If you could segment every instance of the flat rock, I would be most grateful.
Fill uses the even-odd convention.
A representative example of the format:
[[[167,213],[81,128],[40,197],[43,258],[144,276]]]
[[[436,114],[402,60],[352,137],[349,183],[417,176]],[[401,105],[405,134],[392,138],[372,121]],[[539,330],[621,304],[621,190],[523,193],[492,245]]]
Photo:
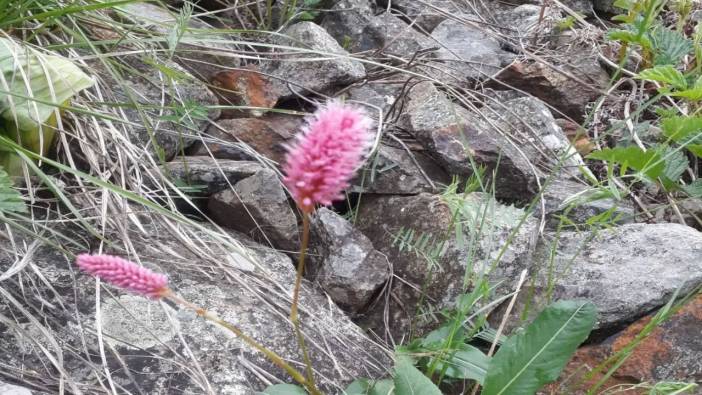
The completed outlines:
[[[379,6],[385,8],[390,7],[397,11],[408,23],[415,24],[421,29],[430,34],[438,25],[449,17],[449,15],[454,15],[468,10],[458,2],[451,0],[424,0],[420,2],[415,0],[376,0]]]
[[[288,252],[293,252],[299,249],[299,235],[296,218],[278,176],[272,169],[262,169],[253,175],[239,181],[230,189],[226,189],[211,196],[208,203],[209,216],[217,223],[238,231],[263,242],[268,241],[275,247]]]
[[[239,160],[255,160],[257,154],[278,163],[283,163],[286,151],[285,144],[291,140],[304,124],[304,118],[299,116],[271,113],[258,118],[243,118],[220,120],[209,127],[201,140],[194,143],[188,152],[191,155],[210,155],[216,158]]]
[[[206,118],[185,116],[193,102],[203,106],[216,106],[217,99],[204,83],[194,78],[184,69],[176,63],[166,60],[155,61],[160,65],[181,74],[184,78],[177,81],[167,76],[152,65],[146,63],[138,57],[126,55],[120,58],[120,61],[112,64],[113,70],[120,76],[118,81],[100,61],[88,61],[92,68],[105,85],[109,85],[111,89],[103,93],[105,101],[123,104],[119,109],[129,123],[116,123],[113,129],[124,130],[127,139],[139,148],[144,148],[154,156],[169,160],[191,143],[194,136],[208,124],[210,119],[216,119],[221,112],[215,108],[206,111]],[[170,120],[174,118],[178,119],[177,123]]]
[[[310,255],[314,280],[322,287],[339,306],[353,312],[357,312],[367,307],[371,300],[390,277],[390,266],[386,257],[374,249],[372,242],[349,222],[339,215],[328,209],[322,208],[316,211],[311,220],[312,241]]]
[[[196,17],[190,17],[188,21],[187,29],[183,32],[173,53],[173,60],[202,81],[209,82],[214,74],[223,70],[239,66],[241,57],[238,53],[237,47],[226,41],[233,41],[231,35],[218,32],[216,28]],[[177,13],[152,3],[142,2],[133,2],[117,7],[118,12],[149,29],[165,36],[170,35],[177,22]]]
[[[486,271],[499,259],[488,279],[496,288],[497,293],[507,292],[504,287],[511,287],[529,260],[536,243],[536,221],[529,218],[516,230],[524,214],[522,210],[502,205],[483,194],[454,195],[450,198],[422,193],[415,196],[363,196],[358,214],[357,226],[368,236],[376,249],[387,256],[398,279],[392,282],[391,295],[373,307],[364,323],[379,333],[389,332],[396,340],[406,335],[411,321],[416,318],[417,335],[437,325],[433,320],[431,311],[455,307],[456,297],[470,290],[464,289],[466,276],[478,276]],[[421,317],[414,316],[420,300],[424,301]],[[484,217],[489,222],[479,226]],[[510,244],[505,246],[513,231]],[[455,229],[457,223],[462,232]],[[386,302],[388,314],[385,318]],[[425,290],[423,298],[420,290]]]
[[[336,95],[337,96],[343,95],[344,98],[377,107],[382,110],[383,120],[384,121],[391,116],[390,112],[401,96],[403,88],[406,84],[406,80],[379,80],[375,81],[370,81],[361,85],[351,87]],[[367,108],[367,115],[378,122],[379,114],[376,108]]]
[[[650,334],[638,345],[624,362],[604,384],[601,388],[609,388],[619,384],[634,385],[644,383],[675,382],[698,383],[702,382],[702,364],[700,360],[702,353],[702,340],[699,335],[702,324],[702,295],[697,295],[669,318],[654,328]],[[568,389],[567,393],[584,394],[589,386],[603,378],[602,372],[596,374],[582,386],[566,387],[580,382],[591,369],[615,354],[633,341],[652,320],[653,314],[638,320],[623,331],[610,337],[600,344],[587,346],[579,349],[561,376],[560,383],[551,386],[557,393],[559,389]]]
[[[408,151],[402,148],[391,147],[386,145],[381,145],[374,157],[367,162],[363,170],[352,182],[351,191],[368,193],[401,195],[416,194],[423,192],[438,192],[451,181],[447,173],[437,165],[435,161],[422,152]]]
[[[436,53],[437,61],[430,64],[439,71],[444,79],[454,80],[466,82],[483,79],[496,73],[502,68],[510,64],[516,58],[515,54],[505,51],[496,37],[488,32],[486,27],[478,26],[473,16],[467,16],[468,21],[446,20],[442,22],[433,30],[431,35],[439,49]],[[431,71],[430,67],[425,71],[436,76],[437,70]]]
[[[23,259],[32,263],[22,273],[3,280],[0,314],[9,318],[0,325],[0,336],[3,340],[0,356],[6,371],[33,372],[24,379],[42,378],[38,385],[48,388],[58,388],[60,380],[70,392],[101,392],[109,377],[123,392],[151,394],[204,393],[253,395],[273,382],[291,382],[290,378],[230,333],[196,317],[194,313],[178,310],[171,305],[134,297],[103,283],[96,296],[96,280],[77,271],[72,259],[50,247],[16,249],[35,240],[15,238],[13,244],[2,235],[0,239],[0,274]],[[168,275],[170,289],[191,302],[207,308],[279,354],[294,366],[300,367],[301,358],[291,324],[287,319],[295,274],[294,265],[287,256],[254,243],[242,236],[184,224],[155,224],[142,219],[143,232],[129,221],[124,222],[128,229],[103,235],[117,242],[104,252],[138,260],[148,267]],[[337,393],[357,377],[381,378],[392,364],[389,351],[373,342],[321,293],[304,281],[301,296],[301,318],[317,381],[324,393]],[[86,245],[86,236],[55,229]],[[59,358],[62,374],[58,376],[49,358]],[[130,253],[120,247],[126,236]],[[96,364],[92,357],[101,358],[106,362]],[[47,306],[42,311],[33,310],[38,306]],[[85,251],[87,245],[74,252]]]
[[[543,242],[537,250],[534,263],[539,273],[532,273],[534,283],[532,311],[542,305],[548,289],[552,286],[551,300],[566,299],[588,299],[598,307],[598,329],[620,327],[665,304],[677,289],[682,296],[702,283],[702,233],[686,226],[675,224],[627,224],[594,233],[561,232],[558,236],[557,253],[551,258],[552,249],[551,238]]]
[[[0,381],[0,394],[5,395],[32,395],[32,391],[24,387],[19,386],[6,383]]]
[[[263,169],[259,163],[248,161],[223,160],[213,158],[209,156],[188,156],[184,157],[179,157],[170,162],[166,163],[164,167],[165,172],[182,185],[195,187],[201,191],[201,195],[208,196],[231,187],[239,181],[251,176]]]
[[[275,106],[279,98],[274,89],[272,82],[261,71],[256,65],[248,65],[241,68],[224,70],[212,74],[210,81],[212,90],[219,98],[221,105],[232,107],[222,109],[222,118],[226,119],[239,117],[260,116]]]
[[[275,60],[266,63],[263,68],[263,72],[272,76],[271,81],[273,88],[282,99],[295,97],[297,93],[330,91],[336,86],[348,85],[366,77],[365,68],[361,62],[349,57],[349,53],[345,50],[321,27],[311,22],[299,22],[289,27],[282,32],[283,36],[275,38],[275,44],[289,47],[300,48],[296,51],[283,50],[273,55]]]

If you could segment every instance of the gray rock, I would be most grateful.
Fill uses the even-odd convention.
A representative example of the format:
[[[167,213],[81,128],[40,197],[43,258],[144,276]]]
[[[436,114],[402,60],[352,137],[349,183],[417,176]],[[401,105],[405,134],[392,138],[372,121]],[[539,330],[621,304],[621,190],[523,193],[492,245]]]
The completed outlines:
[[[390,276],[389,263],[384,255],[375,250],[370,240],[339,215],[325,208],[321,208],[313,215],[311,223],[312,239],[311,258],[313,277],[338,305],[353,312],[357,312],[365,308],[378,291],[388,280]]]
[[[433,44],[426,35],[420,33],[401,19],[389,12],[385,12],[377,16],[373,15],[373,11],[367,1],[360,2],[356,0],[352,1],[345,0],[337,3],[326,17],[322,26],[342,45],[347,44],[347,49],[352,52],[377,50],[381,53],[409,59],[418,51],[432,47]]]
[[[14,385],[10,384],[4,383],[0,381],[0,394],[5,395],[32,395],[32,391],[24,387]]]
[[[491,175],[496,169],[496,192],[499,197],[516,200],[527,199],[535,194],[538,189],[537,179],[538,173],[529,162],[527,156],[519,151],[514,144],[508,141],[505,135],[500,133],[478,116],[453,103],[430,82],[422,82],[412,87],[407,96],[399,122],[399,126],[413,133],[433,157],[451,174],[465,176],[473,174],[475,170],[471,160],[471,156],[475,163],[489,168],[486,174]]]
[[[397,339],[404,335],[413,319],[418,334],[437,325],[432,311],[455,307],[456,297],[470,290],[465,288],[465,279],[486,273],[492,265],[496,263],[494,270],[488,274],[488,279],[496,288],[496,293],[503,293],[506,287],[511,287],[523,268],[527,267],[536,242],[536,221],[528,217],[520,227],[519,223],[525,214],[522,210],[502,205],[481,192],[466,195],[440,196],[425,194],[404,197],[390,196],[365,196],[359,209],[357,225],[370,239],[377,250],[387,255],[393,267],[393,275],[399,278],[392,282],[391,295],[381,303],[375,305],[369,314],[366,323],[380,333],[387,330]],[[414,316],[418,308],[423,312],[420,316]],[[420,300],[424,301],[423,306],[417,306]],[[384,317],[387,302],[388,316]],[[514,231],[511,242],[507,242]],[[420,289],[425,291],[423,298]]]
[[[343,93],[346,99],[368,104],[380,108],[383,112],[383,121],[394,114],[389,113],[398,99],[400,98],[405,82],[387,81],[379,80],[377,81],[368,82],[358,86],[354,86],[344,90]],[[377,121],[378,119],[378,111],[372,107],[367,110],[368,115]]]
[[[449,16],[459,14],[467,11],[466,7],[461,5],[461,3],[453,0],[425,0],[421,1],[413,0],[377,0],[378,5],[384,8],[390,7],[398,11],[410,24],[415,24],[421,29],[428,33],[432,32],[441,22],[449,18]]]
[[[417,194],[421,192],[437,192],[450,182],[450,177],[435,163],[433,159],[421,152],[413,152],[409,153],[404,149],[381,145],[376,154],[366,165],[363,171],[352,182],[351,191],[379,194],[391,194],[398,195]]]
[[[564,175],[576,178],[581,176],[580,168],[585,166],[582,158],[573,146],[546,106],[539,99],[531,97],[522,97],[491,105],[483,110],[482,114],[491,120],[490,124],[496,127],[497,132],[509,137],[512,141],[516,142],[520,149],[534,166],[548,174],[561,162],[560,167]]]
[[[598,50],[590,45],[567,41],[553,49],[563,55],[564,62],[558,62],[553,65],[546,65],[541,62],[516,62],[499,74],[496,78],[508,85],[526,92],[542,100],[578,122],[583,122],[589,104],[602,95],[602,89],[608,85],[609,75],[600,65],[598,58]],[[494,87],[501,87],[505,86],[495,83]],[[579,81],[574,80],[571,76],[575,76]]]
[[[161,303],[132,296],[103,283],[98,296],[94,279],[77,271],[69,257],[49,246],[17,250],[16,246],[33,243],[33,239],[15,239],[13,244],[3,236],[0,240],[0,274],[23,259],[32,263],[21,274],[3,280],[0,312],[5,319],[0,327],[0,336],[3,340],[0,355],[5,370],[31,372],[46,388],[58,388],[60,379],[70,392],[103,392],[109,378],[122,392],[152,394],[193,393],[253,394],[264,389],[270,382],[291,381],[283,372],[230,333],[168,303]],[[293,264],[287,256],[251,242],[244,237],[184,224],[158,224],[142,221],[143,231],[128,222],[125,231],[106,234],[111,240],[121,240],[104,252],[132,258],[136,257],[150,268],[168,274],[170,288],[184,299],[208,309],[276,352],[298,369],[301,359],[291,324],[287,319],[295,273]],[[304,281],[301,298],[302,322],[317,381],[324,393],[338,393],[357,377],[380,378],[392,364],[390,352],[373,342],[322,294]],[[59,229],[74,240],[86,240],[85,235],[68,233]],[[63,373],[58,377],[50,358],[60,364]],[[122,241],[129,244],[129,254],[120,246]],[[98,327],[102,332],[103,347],[99,345]],[[93,355],[100,361],[102,354],[106,365],[94,362]],[[43,305],[48,308],[39,310],[33,308]]]
[[[215,159],[208,156],[189,156],[185,157],[179,157],[165,164],[164,171],[177,181],[182,185],[194,187],[201,191],[201,195],[208,196],[229,188],[239,181],[251,176],[262,170],[262,166],[256,162]]]
[[[194,143],[187,153],[191,155],[210,155],[216,158],[240,160],[257,160],[256,156],[261,155],[275,162],[282,163],[286,152],[285,144],[290,141],[303,125],[304,121],[303,117],[284,114],[269,113],[259,118],[244,118],[220,120],[215,124],[210,126],[201,140]]]
[[[534,271],[531,275],[534,280],[534,298],[530,311],[537,311],[544,305],[551,285],[553,286],[551,299],[588,299],[598,307],[598,319],[597,328],[601,329],[621,326],[666,303],[677,289],[681,297],[702,283],[702,233],[686,226],[675,224],[627,224],[594,234],[590,233],[563,232],[558,236],[557,253],[552,257],[552,245],[550,239],[542,243],[535,254]]]
[[[548,226],[555,228],[560,224],[559,216],[564,215],[576,224],[585,224],[587,220],[594,216],[601,214],[612,209],[611,219],[617,219],[616,223],[622,224],[634,222],[636,214],[634,207],[627,201],[618,201],[608,198],[603,199],[597,198],[593,190],[581,183],[556,177],[550,184],[546,186],[542,196],[544,200],[545,212]],[[541,216],[541,205],[537,203],[535,214],[537,218]]]
[[[101,61],[88,61],[91,67],[106,86],[111,86],[110,90],[103,92],[105,101],[124,104],[118,109],[129,123],[115,124],[115,128],[125,130],[126,136],[136,147],[147,149],[152,155],[162,155],[164,160],[169,160],[192,142],[192,138],[209,123],[209,119],[216,119],[221,112],[217,109],[207,110],[207,120],[184,115],[191,111],[192,102],[204,106],[215,106],[219,102],[205,84],[196,79],[180,66],[172,61],[162,60],[155,61],[166,68],[176,71],[186,78],[177,81],[160,72],[158,68],[146,63],[137,57],[128,55],[120,58],[121,63],[113,64],[114,70],[120,77],[117,81]],[[173,107],[181,107],[180,111],[173,111]],[[176,122],[169,121],[174,117],[180,121]]]
[[[686,225],[699,229],[702,229],[702,199],[698,198],[689,198],[676,201],[676,206]],[[668,222],[679,223],[679,218],[678,214],[670,204],[666,204],[659,207],[648,207],[649,211],[653,213],[656,222]],[[640,215],[642,221],[644,220],[643,215]]]
[[[235,45],[226,42],[233,41],[231,35],[218,33],[214,27],[200,19],[191,17],[188,21],[187,29],[179,40],[174,52],[173,60],[201,80],[209,82],[213,75],[219,71],[240,66],[240,56]],[[165,36],[170,35],[177,21],[177,14],[167,9],[151,3],[141,2],[135,2],[122,5],[117,9],[131,19],[147,28]]]
[[[557,7],[547,7],[542,16],[542,5],[524,4],[507,11],[497,13],[496,18],[501,27],[511,33],[510,36],[517,36],[518,41],[529,39],[536,35],[544,36],[552,34],[557,21],[561,20],[562,15]]]
[[[594,5],[594,9],[598,11],[616,14],[622,13],[623,11],[622,9],[614,6],[615,0],[593,0]]]
[[[293,97],[298,93],[311,92],[326,92],[336,86],[347,85],[362,79],[366,76],[364,67],[362,63],[349,57],[348,52],[341,47],[323,28],[311,22],[301,22],[291,26],[282,32],[284,37],[276,37],[275,44],[290,47],[301,48],[293,53],[289,50],[280,50],[287,53],[274,55],[275,60],[267,62],[262,71],[275,77],[271,80],[273,87],[282,99]],[[320,58],[331,58],[323,60],[316,60]]]
[[[583,15],[588,16],[593,15],[593,0],[560,0],[560,2],[573,11]],[[530,4],[539,6],[543,4],[541,0],[517,0],[515,1],[511,1],[512,4]],[[551,9],[556,8],[556,6],[552,4]]]
[[[211,196],[208,203],[209,215],[217,223],[248,235],[258,240],[269,241],[275,247],[289,252],[293,252],[299,249],[299,240],[297,220],[284,191],[278,175],[270,169],[262,169],[251,176],[239,181],[230,189],[226,189]]]
[[[483,79],[496,73],[503,67],[509,64],[516,58],[515,54],[503,50],[500,43],[494,34],[489,34],[486,27],[472,25],[467,22],[452,20],[445,20],[434,29],[431,35],[439,49],[435,55],[440,61],[431,64],[439,69],[446,78],[461,81]],[[467,20],[472,20],[476,17],[468,16]],[[436,71],[430,74],[435,75]],[[427,72],[431,72],[428,68]]]

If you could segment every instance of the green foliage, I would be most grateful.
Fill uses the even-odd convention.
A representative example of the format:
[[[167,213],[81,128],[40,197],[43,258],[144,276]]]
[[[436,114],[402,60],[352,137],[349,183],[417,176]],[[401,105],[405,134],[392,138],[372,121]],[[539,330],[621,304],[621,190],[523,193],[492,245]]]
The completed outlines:
[[[176,50],[177,46],[187,29],[193,11],[193,7],[192,3],[186,1],[181,8],[179,14],[176,19],[174,24],[166,38],[166,41],[168,49],[169,58],[172,58]]]
[[[510,337],[502,346],[490,362],[482,394],[487,395],[532,394],[547,383],[556,380],[563,368],[577,348],[587,337],[594,326],[596,319],[596,308],[591,302],[559,301],[547,307],[525,330]]]
[[[640,72],[637,78],[659,82],[670,85],[677,89],[683,90],[687,88],[687,81],[683,74],[671,65],[667,64],[665,65],[659,65],[653,68],[647,69]]]
[[[415,367],[411,358],[405,355],[396,355],[394,378],[395,391],[394,392],[395,395],[442,395],[439,389],[431,380]]]
[[[625,174],[628,168],[632,168],[640,172],[653,181],[660,176],[665,169],[665,164],[659,154],[654,150],[643,151],[640,147],[634,146],[628,147],[608,148],[591,153],[587,158],[602,160],[612,164],[616,164],[621,166],[620,173]]]
[[[348,386],[344,391],[344,395],[390,395],[394,393],[394,381],[389,379],[375,381],[366,379],[357,379]]]
[[[661,26],[657,26],[651,35],[652,50],[656,65],[676,65],[682,61],[683,57],[687,55],[693,50],[693,43],[681,33]]]
[[[0,213],[27,213],[27,208],[22,198],[22,196],[17,190],[13,188],[12,181],[7,173],[0,166]]]

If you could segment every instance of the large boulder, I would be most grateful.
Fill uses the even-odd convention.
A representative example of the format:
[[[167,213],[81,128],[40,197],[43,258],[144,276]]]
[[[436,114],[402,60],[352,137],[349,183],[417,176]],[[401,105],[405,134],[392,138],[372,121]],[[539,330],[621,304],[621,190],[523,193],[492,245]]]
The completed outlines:
[[[378,250],[387,256],[392,265],[393,273],[398,279],[393,281],[389,296],[373,306],[365,323],[379,333],[390,333],[396,340],[405,335],[415,319],[414,328],[421,333],[437,325],[432,312],[454,307],[458,297],[468,291],[466,279],[485,275],[495,287],[495,293],[505,293],[526,266],[536,243],[536,222],[519,209],[502,205],[485,194],[478,193],[438,196],[423,193],[415,196],[364,196],[358,214],[357,226],[367,235]],[[420,308],[423,314],[416,316]]]
[[[592,301],[598,308],[597,329],[604,330],[620,327],[665,304],[677,290],[682,296],[702,284],[702,234],[693,228],[676,224],[627,224],[596,232],[563,232],[552,234],[541,243],[535,254],[532,276],[533,288],[529,296],[530,311],[538,311],[548,300],[569,299],[586,299]]]
[[[83,252],[100,243],[81,233],[62,229],[52,229],[67,238],[46,234],[63,251],[28,238],[0,236],[0,274],[12,268],[14,275],[4,279],[0,292],[0,336],[3,340],[0,350],[4,371],[31,372],[27,377],[41,378],[41,388],[57,388],[61,385],[73,392],[102,392],[110,382],[122,392],[153,394],[189,393],[254,394],[273,382],[292,382],[288,376],[232,334],[166,302],[158,302],[127,294],[108,285],[98,286],[94,279],[78,271],[65,249]],[[280,355],[298,369],[302,360],[288,315],[295,274],[294,265],[287,256],[248,241],[245,237],[195,225],[151,222],[140,216],[138,226],[127,220],[122,231],[104,233],[102,237],[116,241],[103,251],[127,257],[169,276],[169,287],[184,299],[208,309]],[[300,314],[317,381],[324,393],[338,393],[352,380],[359,377],[377,378],[386,375],[385,367],[393,365],[388,351],[371,341],[335,306],[305,282],[302,289]]]

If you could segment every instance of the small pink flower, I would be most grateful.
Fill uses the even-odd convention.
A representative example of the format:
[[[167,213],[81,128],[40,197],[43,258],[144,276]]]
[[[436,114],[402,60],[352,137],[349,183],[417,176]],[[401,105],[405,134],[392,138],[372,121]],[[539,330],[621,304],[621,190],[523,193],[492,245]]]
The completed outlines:
[[[342,191],[347,188],[355,172],[361,165],[373,142],[373,135],[370,130],[372,122],[362,110],[335,101],[331,101],[316,111],[313,118],[305,128],[287,154],[284,169],[285,177],[283,181],[301,210],[306,213],[311,213],[317,204],[326,205],[343,198]]]
[[[165,275],[151,271],[132,262],[115,256],[105,255],[98,255],[80,254],[76,260],[77,265],[84,271],[113,285],[128,291],[151,298],[157,299],[163,296],[168,290],[168,281]]]

